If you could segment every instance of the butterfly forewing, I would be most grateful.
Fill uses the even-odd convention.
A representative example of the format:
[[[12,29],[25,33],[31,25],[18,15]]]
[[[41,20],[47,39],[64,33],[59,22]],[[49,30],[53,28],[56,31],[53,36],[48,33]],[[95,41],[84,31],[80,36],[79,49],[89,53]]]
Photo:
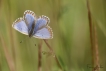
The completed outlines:
[[[36,19],[35,14],[33,11],[27,10],[24,12],[24,18],[26,25],[27,23],[28,29],[28,33],[30,34],[33,30],[31,29],[35,29],[32,27],[34,27],[36,23],[35,24]]]
[[[23,34],[28,35],[28,28],[24,20],[22,19],[24,18],[19,18],[13,23],[12,27]]]

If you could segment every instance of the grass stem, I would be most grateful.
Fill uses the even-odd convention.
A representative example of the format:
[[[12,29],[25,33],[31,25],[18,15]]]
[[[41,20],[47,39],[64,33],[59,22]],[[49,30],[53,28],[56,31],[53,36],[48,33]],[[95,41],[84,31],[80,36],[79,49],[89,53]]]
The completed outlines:
[[[98,44],[97,40],[98,42],[97,35],[96,26],[97,25],[93,24],[93,21],[90,9],[89,1],[87,0],[88,16],[89,23],[90,33],[90,38],[92,51],[93,59],[92,60],[94,69],[93,67],[92,71],[99,71],[101,70],[98,68],[96,68],[100,66],[99,61],[99,53],[98,48]]]
[[[41,58],[42,60],[42,53],[41,55],[42,51],[42,40],[41,40],[38,46],[38,71],[42,71],[42,63]]]
[[[2,44],[3,50],[7,61],[10,71],[16,71],[15,68],[14,60],[13,59],[10,55],[5,42],[4,41],[3,37],[0,38]]]
[[[62,68],[59,62],[57,57],[54,52],[52,48],[48,43],[47,40],[44,39],[44,41],[50,50],[53,55],[58,66],[62,71]]]

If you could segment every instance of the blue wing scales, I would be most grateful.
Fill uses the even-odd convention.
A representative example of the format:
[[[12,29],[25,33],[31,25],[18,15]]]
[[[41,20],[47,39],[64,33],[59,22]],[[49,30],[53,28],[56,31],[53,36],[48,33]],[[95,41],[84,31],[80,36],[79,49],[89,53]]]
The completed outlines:
[[[48,26],[45,27],[37,31],[33,36],[33,37],[41,39],[52,39],[53,38],[53,34],[52,29]]]
[[[18,31],[23,34],[28,35],[28,28],[24,20],[22,19],[24,18],[19,18],[13,23],[12,27]]]

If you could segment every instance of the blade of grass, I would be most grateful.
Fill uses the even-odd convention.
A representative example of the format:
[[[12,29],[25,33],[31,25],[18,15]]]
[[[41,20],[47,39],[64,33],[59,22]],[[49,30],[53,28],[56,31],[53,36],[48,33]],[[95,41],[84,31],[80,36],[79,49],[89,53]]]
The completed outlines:
[[[98,44],[97,40],[98,42],[97,37],[96,25],[94,24],[93,23],[91,14],[89,1],[87,0],[87,4],[88,12],[88,18],[89,22],[90,34],[91,45],[93,58],[92,60],[93,64],[93,68],[94,67],[92,71],[100,71],[100,69],[98,67],[100,66],[99,61],[99,53],[98,48]]]
[[[54,52],[52,48],[48,43],[47,40],[44,39],[44,41],[50,50],[53,55],[53,57],[54,57],[59,68],[62,70],[62,68],[59,62],[57,57]]]
[[[41,61],[42,57],[42,53],[41,55],[42,51],[42,40],[41,40],[38,46],[38,71],[42,71],[42,63]]]
[[[13,59],[10,55],[5,42],[4,41],[3,37],[0,37],[0,38],[4,52],[6,58],[10,71],[17,71],[15,69],[15,65]]]

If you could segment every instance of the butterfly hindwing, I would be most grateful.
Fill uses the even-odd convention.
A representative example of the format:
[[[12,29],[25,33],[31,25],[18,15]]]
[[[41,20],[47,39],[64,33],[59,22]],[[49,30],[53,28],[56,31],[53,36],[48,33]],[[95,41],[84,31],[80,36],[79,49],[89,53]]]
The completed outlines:
[[[43,28],[49,24],[50,20],[49,18],[43,15],[41,16],[36,20],[36,24],[34,30],[34,35],[36,32],[37,31]]]
[[[19,18],[13,23],[12,27],[23,34],[28,35],[28,28],[24,20],[22,19],[24,18]]]
[[[33,36],[33,37],[41,39],[52,39],[53,38],[53,34],[52,29],[48,26],[45,27],[37,31]]]

